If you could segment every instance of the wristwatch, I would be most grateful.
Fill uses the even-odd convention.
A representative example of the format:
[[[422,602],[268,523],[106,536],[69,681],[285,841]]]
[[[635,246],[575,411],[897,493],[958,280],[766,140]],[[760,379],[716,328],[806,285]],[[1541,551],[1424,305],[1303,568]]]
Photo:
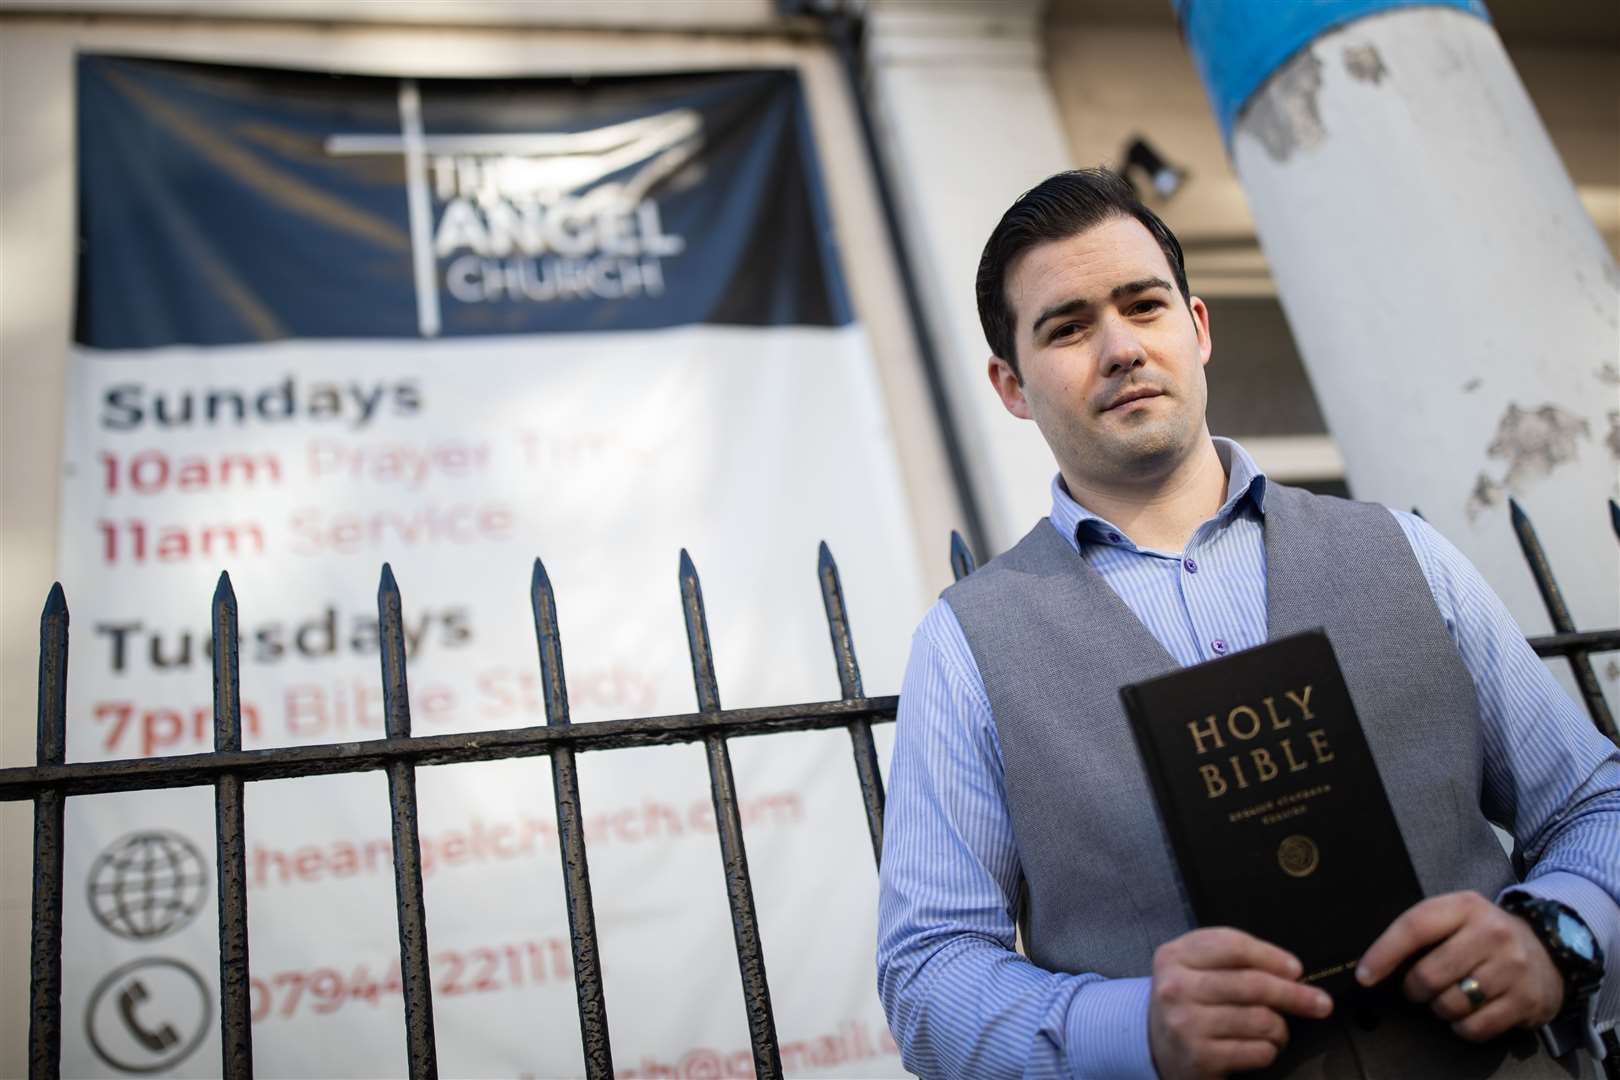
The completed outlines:
[[[1562,1009],[1549,1027],[1557,1027],[1573,1023],[1584,1030],[1573,1032],[1576,1042],[1590,1042],[1591,1026],[1590,1011],[1604,976],[1604,954],[1591,930],[1577,912],[1559,901],[1517,891],[1504,894],[1499,903],[1504,910],[1526,921],[1547,952],[1563,981],[1564,995]],[[1564,1043],[1563,1039],[1553,1038],[1554,1032],[1543,1028],[1543,1038],[1550,1043]]]

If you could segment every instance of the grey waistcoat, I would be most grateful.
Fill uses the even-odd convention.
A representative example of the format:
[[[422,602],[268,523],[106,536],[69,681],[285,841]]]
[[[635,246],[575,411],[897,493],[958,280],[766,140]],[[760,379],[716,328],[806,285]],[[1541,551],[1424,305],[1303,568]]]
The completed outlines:
[[[1049,970],[1121,977],[1149,975],[1156,947],[1194,927],[1118,694],[1120,686],[1173,671],[1179,665],[1111,588],[1045,519],[1017,545],[943,593],[961,626],[984,683],[1001,745],[1009,813],[1024,876],[1023,939],[1031,961]],[[1322,626],[1333,644],[1425,896],[1471,888],[1492,897],[1517,878],[1481,810],[1482,736],[1474,684],[1455,649],[1412,549],[1389,510],[1268,483],[1264,524],[1268,627],[1272,638]],[[1318,1025],[1277,1064],[1276,1076],[1551,1077],[1572,1075],[1541,1052],[1529,1032],[1474,1048],[1421,1013]]]

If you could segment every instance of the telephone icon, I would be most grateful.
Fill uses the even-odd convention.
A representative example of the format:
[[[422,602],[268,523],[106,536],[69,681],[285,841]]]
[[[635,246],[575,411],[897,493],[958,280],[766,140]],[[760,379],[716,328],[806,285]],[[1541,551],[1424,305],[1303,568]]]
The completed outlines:
[[[91,1051],[105,1064],[122,1073],[165,1074],[197,1050],[211,1029],[212,996],[201,975],[186,962],[174,957],[149,956],[119,966],[100,979],[91,995],[85,1014],[85,1031]]]
[[[138,1006],[148,998],[148,992],[143,982],[137,977],[119,994],[118,1009],[121,1019],[133,1037],[142,1045],[154,1053],[161,1053],[180,1041],[179,1033],[169,1023],[161,1023],[156,1029],[145,1024],[136,1015]]]

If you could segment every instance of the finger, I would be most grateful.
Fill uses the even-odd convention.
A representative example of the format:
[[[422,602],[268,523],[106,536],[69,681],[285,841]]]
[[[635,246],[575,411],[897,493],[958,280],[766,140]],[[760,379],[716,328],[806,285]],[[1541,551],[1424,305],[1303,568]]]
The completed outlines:
[[[1378,983],[1416,951],[1447,938],[1462,925],[1477,901],[1484,901],[1477,893],[1452,893],[1427,899],[1411,907],[1394,921],[1364,954],[1356,972],[1357,981],[1368,986]]]
[[[1288,1044],[1288,1024],[1277,1011],[1263,1006],[1225,1006],[1209,1009],[1204,1032],[1210,1037],[1218,1039],[1263,1040],[1282,1048]]]
[[[1486,1000],[1484,1004],[1476,1006],[1456,984],[1447,988],[1433,999],[1429,1007],[1440,1018],[1449,1022],[1461,1021],[1505,1000],[1516,1016],[1515,1023],[1536,1018],[1529,1015],[1534,1006],[1532,996],[1526,993],[1524,983],[1510,960],[1494,956],[1468,974],[1477,981]]]
[[[1257,970],[1193,972],[1189,984],[1191,999],[1206,1005],[1256,1005],[1292,1015],[1310,1018],[1324,1018],[1332,1012],[1332,999],[1327,993],[1317,988]]]
[[[1460,980],[1472,973],[1493,956],[1495,951],[1487,929],[1471,923],[1465,925],[1420,959],[1408,973],[1403,983],[1403,989],[1409,1000],[1419,1004],[1426,1004],[1454,989]],[[1466,997],[1459,991],[1456,996],[1466,1005]]]
[[[1226,927],[1216,927],[1194,931],[1177,940],[1177,959],[1187,967],[1205,970],[1238,969],[1258,969],[1286,979],[1298,978],[1303,971],[1302,963],[1289,952],[1240,930]]]
[[[1520,1026],[1526,1021],[1526,1003],[1511,994],[1502,996],[1488,1002],[1462,1019],[1452,1024],[1452,1030],[1461,1038],[1475,1042],[1486,1041],[1513,1028]]]
[[[1492,982],[1489,975],[1480,969],[1467,976],[1476,979],[1484,996],[1483,1004],[1476,1005],[1461,988],[1461,981],[1447,988],[1434,997],[1429,1003],[1431,1010],[1440,1018],[1448,1022],[1456,1022],[1471,1016],[1503,995],[1501,984]]]
[[[1277,1044],[1263,1040],[1220,1040],[1208,1044],[1204,1052],[1199,1055],[1200,1063],[1204,1065],[1214,1074],[1223,1075],[1265,1068],[1275,1061],[1280,1051]]]

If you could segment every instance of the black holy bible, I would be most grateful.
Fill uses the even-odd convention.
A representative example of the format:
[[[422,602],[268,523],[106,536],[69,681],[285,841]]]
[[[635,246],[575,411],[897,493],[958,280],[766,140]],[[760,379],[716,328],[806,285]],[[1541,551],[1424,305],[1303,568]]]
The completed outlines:
[[[1121,689],[1121,693],[1198,925],[1236,927],[1283,947],[1301,959],[1306,979],[1342,1000],[1355,995],[1354,967],[1365,950],[1395,918],[1423,897],[1329,639],[1317,629]]]

